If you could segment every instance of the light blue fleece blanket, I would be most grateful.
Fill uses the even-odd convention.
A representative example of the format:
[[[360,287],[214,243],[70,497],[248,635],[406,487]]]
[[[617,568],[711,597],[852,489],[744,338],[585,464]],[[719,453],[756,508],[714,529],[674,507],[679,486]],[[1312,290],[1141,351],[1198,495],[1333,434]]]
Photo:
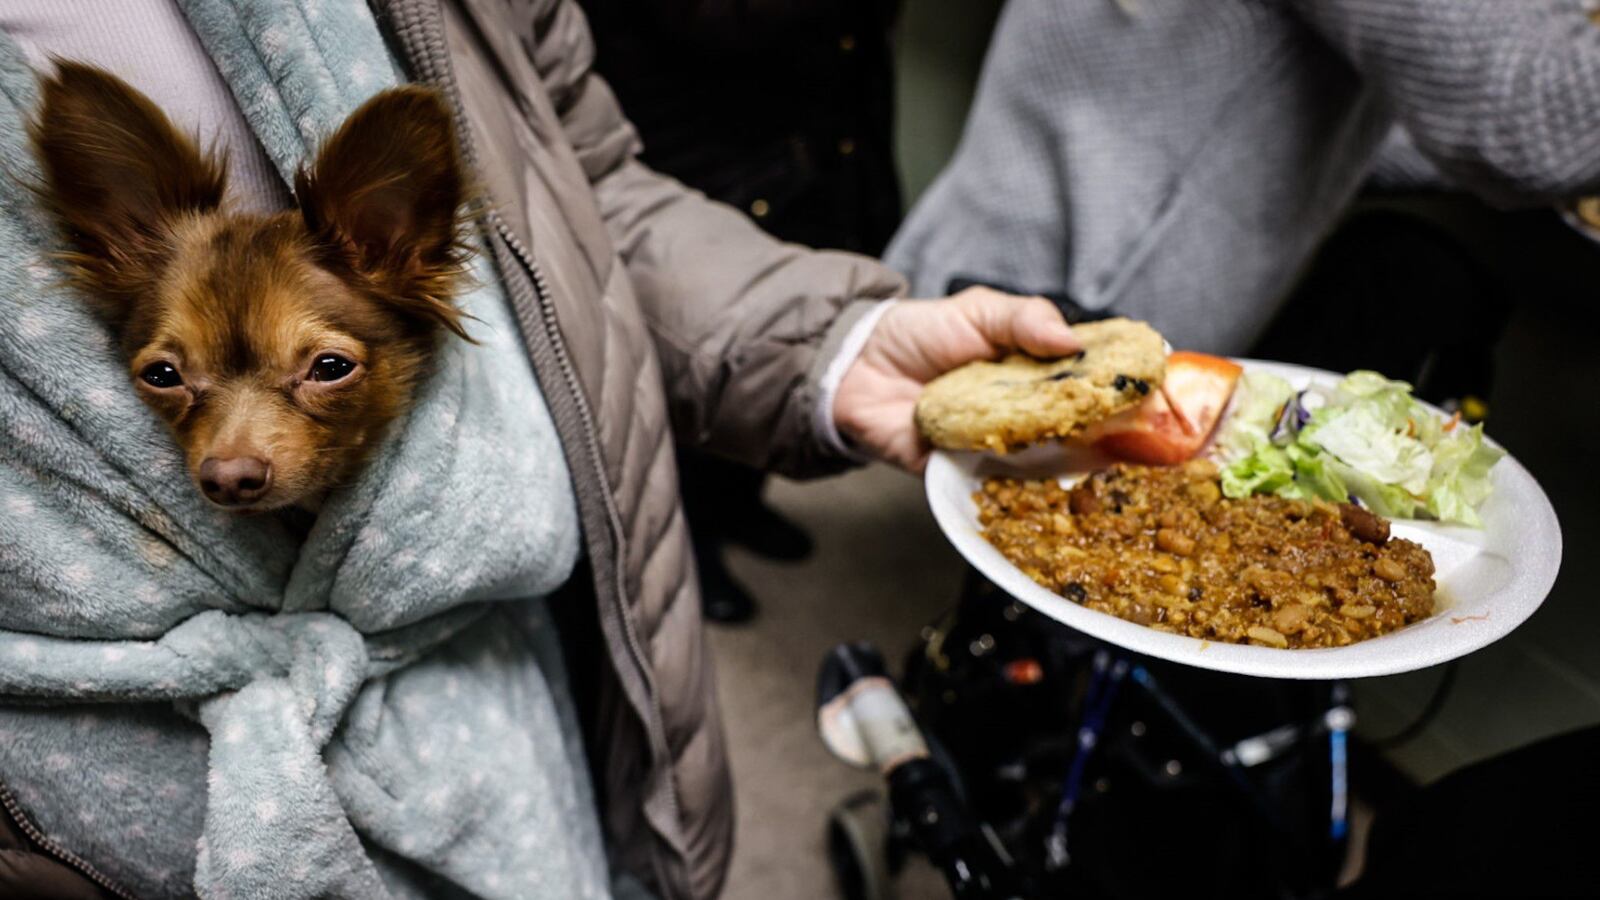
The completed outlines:
[[[161,895],[190,888],[207,898],[608,896],[604,856],[555,636],[539,600],[568,578],[578,554],[579,526],[561,448],[491,268],[480,253],[476,289],[463,301],[482,346],[452,340],[414,408],[357,483],[330,497],[303,540],[272,517],[237,517],[208,507],[190,483],[172,439],[129,388],[124,362],[85,304],[54,277],[51,228],[16,178],[0,181],[0,371],[0,696],[9,701],[0,728],[0,772],[42,828],[140,892]],[[360,102],[399,76],[362,0],[184,0],[182,5],[277,167],[286,175]],[[9,42],[0,49],[0,160],[12,174],[32,175],[22,124],[34,102],[34,80]]]

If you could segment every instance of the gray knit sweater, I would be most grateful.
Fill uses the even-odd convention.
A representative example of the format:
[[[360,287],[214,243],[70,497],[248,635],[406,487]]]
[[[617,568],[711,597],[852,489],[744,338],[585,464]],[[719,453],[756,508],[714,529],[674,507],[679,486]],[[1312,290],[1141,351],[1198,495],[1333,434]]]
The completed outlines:
[[[1581,0],[1010,0],[997,27],[962,141],[950,164],[918,204],[889,249],[888,261],[912,276],[920,295],[937,294],[952,276],[965,275],[1031,290],[1064,291],[1081,305],[1149,319],[1179,346],[1239,353],[1261,332],[1292,279],[1371,169],[1384,138],[1398,124],[1444,177],[1499,204],[1547,202],[1600,187],[1600,30],[1587,20]]]

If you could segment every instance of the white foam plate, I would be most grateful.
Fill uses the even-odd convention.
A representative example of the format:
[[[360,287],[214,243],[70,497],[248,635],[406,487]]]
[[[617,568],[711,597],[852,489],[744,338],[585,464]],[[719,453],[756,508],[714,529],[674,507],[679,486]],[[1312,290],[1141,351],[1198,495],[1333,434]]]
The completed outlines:
[[[972,496],[986,476],[1058,477],[1066,484],[1108,462],[1085,451],[1069,451],[1059,446],[1043,446],[1003,457],[979,453],[935,452],[926,470],[925,487],[932,513],[949,541],[980,572],[1018,600],[1072,628],[1134,652],[1214,670],[1266,677],[1304,679],[1343,679],[1384,675],[1424,668],[1471,653],[1505,636],[1532,614],[1547,596],[1559,569],[1562,547],[1559,523],[1546,495],[1526,469],[1508,455],[1492,470],[1493,492],[1480,511],[1486,527],[1480,530],[1423,521],[1394,520],[1391,534],[1421,543],[1433,556],[1438,586],[1435,613],[1429,618],[1385,635],[1340,648],[1282,649],[1208,641],[1162,632],[1072,603],[1035,583],[983,538]],[[1333,385],[1340,375],[1281,363],[1238,360],[1249,371],[1265,371],[1282,376],[1300,389],[1313,382]]]

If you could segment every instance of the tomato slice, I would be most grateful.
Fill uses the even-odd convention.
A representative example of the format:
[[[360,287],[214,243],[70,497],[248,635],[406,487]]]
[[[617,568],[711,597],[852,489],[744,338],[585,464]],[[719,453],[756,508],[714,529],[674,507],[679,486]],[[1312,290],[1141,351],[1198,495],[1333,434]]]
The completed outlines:
[[[1194,457],[1206,443],[1225,409],[1242,371],[1240,366],[1226,358],[1179,350],[1168,356],[1165,378],[1161,389],[1153,392],[1137,407],[1102,422],[1086,431],[1083,439],[1099,450],[1119,459],[1153,465],[1173,465]]]

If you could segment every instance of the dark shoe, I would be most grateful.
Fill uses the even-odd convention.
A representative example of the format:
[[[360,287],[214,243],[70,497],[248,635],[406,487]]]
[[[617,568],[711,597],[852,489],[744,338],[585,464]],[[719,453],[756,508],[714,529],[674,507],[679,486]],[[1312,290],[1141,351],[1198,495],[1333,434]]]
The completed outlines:
[[[746,622],[753,618],[758,608],[756,601],[750,593],[733,578],[722,559],[720,546],[712,546],[708,552],[696,551],[702,600],[703,617],[708,621],[724,624],[737,624]]]
[[[732,526],[724,531],[725,540],[739,544],[760,556],[779,561],[798,561],[809,557],[814,549],[813,540],[807,532],[757,498],[755,502],[735,512]]]

